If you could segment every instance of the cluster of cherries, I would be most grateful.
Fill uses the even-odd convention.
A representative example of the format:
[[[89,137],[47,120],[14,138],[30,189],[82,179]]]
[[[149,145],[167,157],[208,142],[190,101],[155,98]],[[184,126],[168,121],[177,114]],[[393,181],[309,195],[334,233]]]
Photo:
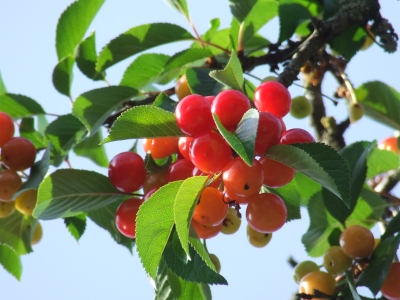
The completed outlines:
[[[271,238],[271,234],[283,226],[287,218],[287,210],[283,200],[274,193],[260,193],[262,186],[277,188],[289,183],[295,175],[295,170],[281,163],[268,158],[265,154],[270,147],[280,144],[304,143],[315,142],[314,138],[306,131],[298,128],[287,130],[282,119],[291,109],[291,97],[287,89],[280,83],[273,81],[261,83],[254,95],[254,106],[259,110],[259,120],[255,142],[255,156],[250,167],[233,150],[217,130],[213,115],[217,116],[222,125],[231,132],[235,131],[244,114],[251,108],[252,104],[246,95],[236,90],[224,90],[216,96],[187,95],[180,100],[175,111],[176,122],[186,137],[164,137],[143,140],[143,149],[155,159],[161,159],[172,155],[177,158],[168,168],[168,170],[147,174],[143,158],[133,152],[123,152],[114,157],[109,164],[109,180],[121,191],[131,193],[143,188],[144,194],[143,198],[134,197],[122,202],[116,213],[116,224],[121,233],[131,238],[135,238],[135,217],[140,205],[159,188],[169,182],[186,179],[193,176],[208,176],[208,180],[195,207],[191,224],[199,237],[205,239],[213,237],[220,233],[231,234],[238,230],[241,222],[240,205],[246,205],[247,232],[250,243],[258,247],[264,247]]]
[[[355,277],[360,275],[360,274],[366,266],[370,256],[381,240],[375,239],[370,230],[364,227],[357,225],[353,225],[346,228],[341,234],[339,240],[340,246],[333,246],[327,250],[323,257],[323,265],[326,270],[326,272],[320,270],[319,266],[315,262],[307,260],[300,263],[294,268],[294,279],[299,285],[299,293],[304,293],[310,295],[316,290],[327,295],[333,295],[337,284],[335,279],[340,280],[345,271],[351,269]],[[393,262],[391,266],[388,274],[381,288],[381,293],[388,299],[393,300],[400,299],[400,286],[398,283],[400,276],[400,262]]]
[[[23,192],[14,200],[12,199],[14,194],[19,191],[23,183],[19,173],[29,168],[34,164],[36,157],[36,148],[30,140],[22,137],[14,137],[15,129],[13,119],[6,113],[0,111],[0,151],[1,155],[0,164],[0,218],[6,218],[13,214],[16,209],[24,215],[31,216],[37,200],[37,190],[30,189]],[[42,238],[42,227],[38,222],[32,237],[31,244],[35,244]]]

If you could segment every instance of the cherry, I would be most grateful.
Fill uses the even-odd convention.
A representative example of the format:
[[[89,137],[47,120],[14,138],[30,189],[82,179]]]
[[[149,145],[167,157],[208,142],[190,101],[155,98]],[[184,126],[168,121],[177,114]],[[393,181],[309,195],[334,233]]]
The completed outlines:
[[[294,128],[286,131],[282,134],[280,141],[280,144],[286,144],[305,143],[310,143],[315,142],[315,140],[310,133],[303,129],[298,128]]]
[[[4,164],[10,169],[16,171],[21,171],[31,167],[34,163],[36,156],[36,151],[35,147],[31,141],[25,138],[21,137],[14,137],[4,144],[1,150],[1,157]]]
[[[191,142],[193,141],[193,138],[189,137],[180,137],[178,143],[178,147],[179,151],[183,156],[185,158],[188,160],[190,160],[190,156],[189,154],[190,150],[189,150]]]
[[[216,114],[219,118],[222,124],[226,129],[230,131],[234,131],[243,116],[243,114],[251,108],[249,100],[246,95],[236,90],[225,90],[218,94],[215,98],[212,103],[211,111]]]
[[[159,159],[167,157],[177,152],[178,150],[178,138],[172,137],[165,137],[163,138],[143,139],[143,146],[145,153],[150,153],[153,158],[155,159]]]
[[[300,262],[302,263],[297,264],[295,268],[294,269],[294,275],[293,277],[296,283],[299,283],[302,278],[309,273],[315,271],[319,270],[319,269],[318,265],[315,262],[307,260],[305,261]]]
[[[32,213],[36,205],[37,201],[37,190],[31,189],[30,189],[21,193],[15,200],[15,207],[21,214],[29,216],[32,216]]]
[[[299,293],[303,293],[311,295],[314,289],[331,296],[334,292],[336,286],[336,282],[333,276],[325,272],[317,270],[309,273],[304,276],[301,280],[299,284]],[[323,298],[312,298],[318,300],[323,300]]]
[[[214,254],[210,253],[209,256],[211,260],[214,265],[217,272],[218,273],[220,273],[221,269],[221,264],[219,258]]]
[[[264,176],[263,180],[263,184],[269,187],[274,188],[281,187],[289,183],[294,177],[296,173],[296,170],[284,164],[274,160],[267,157],[260,157],[259,161],[262,167]]]
[[[114,157],[110,162],[108,169],[108,176],[113,185],[122,192],[129,193],[139,190],[143,185],[146,178],[146,173],[145,166],[143,158],[136,153],[132,152],[122,152]]]
[[[232,192],[225,186],[224,188],[225,196],[226,200],[229,201],[235,201],[236,204],[248,204],[250,197],[248,196],[241,196],[237,195]]]
[[[175,86],[175,93],[177,96],[179,100],[181,100],[185,97],[191,94],[192,94],[189,86],[187,80],[186,75],[184,75],[180,77]]]
[[[144,194],[142,200],[145,201],[154,193],[161,187],[154,187]]]
[[[221,231],[224,234],[232,234],[238,231],[240,227],[241,223],[241,219],[238,215],[238,213],[235,208],[229,206],[227,214],[223,221],[223,225]]]
[[[294,117],[300,119],[302,119],[310,115],[313,109],[310,101],[304,96],[297,96],[292,99],[292,105],[290,110],[290,114]]]
[[[263,155],[270,147],[278,144],[283,131],[282,130],[282,120],[276,117],[272,114],[267,112],[259,112],[259,121],[258,125],[256,138],[255,143],[255,155]]]
[[[282,199],[278,196],[274,194],[270,193],[263,193],[251,197],[251,198],[246,209],[246,218],[250,226],[255,230],[264,233],[269,233],[274,232],[281,228],[285,224],[287,217],[287,209]]]
[[[398,154],[398,138],[396,137],[389,137],[380,142],[378,146],[379,149],[391,151],[397,154]]]
[[[184,97],[178,104],[175,111],[175,115],[177,123],[180,129],[188,136],[195,137],[199,137],[203,135],[208,133],[214,126],[214,122],[211,111],[211,106],[208,100],[200,95],[194,94]]]
[[[135,197],[133,197],[128,199],[121,203],[117,209],[115,218],[115,222],[118,229],[123,235],[129,238],[135,238],[136,234],[136,217],[140,206],[144,201]]]
[[[194,210],[193,215],[193,219],[200,224],[206,226],[215,226],[221,224],[225,218],[227,214],[228,209],[228,205],[224,201],[224,197],[222,192],[215,188],[211,187],[206,187],[201,194],[200,199]]]
[[[214,237],[220,233],[221,231],[222,225],[223,227],[222,222],[218,225],[210,227],[209,226],[205,226],[197,222],[196,220],[192,219],[191,224],[192,226],[199,238],[204,239],[208,239]]]
[[[393,262],[390,267],[389,271],[383,284],[381,288],[381,292],[383,296],[390,300],[399,300],[400,298],[400,287],[399,283],[400,273],[400,262]]]
[[[285,86],[278,82],[274,81],[270,81],[262,83],[258,86],[254,94],[254,104],[257,109],[261,111],[269,112],[276,116],[280,118],[284,117],[285,115],[289,113],[291,106],[291,97],[289,92]]]
[[[31,242],[31,246],[35,245],[35,244],[39,243],[42,238],[43,234],[43,231],[42,226],[40,222],[37,222],[35,229],[32,236]]]
[[[185,159],[178,159],[178,160],[171,164],[168,169],[166,177],[168,183],[169,182],[180,180],[184,180],[188,178],[192,177],[192,174],[194,167],[193,163],[189,160]]]
[[[15,131],[13,119],[7,114],[3,112],[0,112],[0,147],[1,147],[9,141],[14,135],[14,131]]]
[[[258,160],[254,159],[251,167],[246,164],[240,157],[236,157],[230,161],[224,169],[222,177],[225,187],[235,194],[241,196],[249,196],[260,193],[259,192],[263,182],[263,172],[262,167]]]
[[[352,258],[367,258],[373,251],[375,243],[375,240],[370,230],[364,227],[357,225],[353,225],[348,227],[341,233],[339,241],[342,249],[344,253],[348,256]]]
[[[216,97],[217,96],[210,95],[212,96],[205,96],[205,97],[209,102],[211,106],[213,102]]]
[[[217,188],[217,190],[220,186],[222,182],[222,176],[220,176],[213,178],[215,177],[210,178],[207,182],[207,186]],[[194,176],[203,176],[207,175],[196,167],[194,167],[192,174]]]
[[[344,253],[341,247],[337,246],[332,246],[324,255],[323,260],[324,266],[328,273],[334,276],[338,276],[344,273],[347,269],[351,267],[352,263],[352,258],[351,258]]]
[[[145,180],[143,184],[143,189],[144,193],[146,193],[150,190],[156,187],[160,187],[166,184],[167,184],[167,180],[166,176],[167,174],[167,170],[163,171],[161,171],[152,173],[146,176]]]
[[[13,213],[15,210],[15,201],[10,201],[6,202],[0,201],[0,218],[6,218],[13,214]]]
[[[15,171],[9,170],[5,170],[0,173],[0,201],[11,201],[13,194],[17,192],[22,186],[22,182],[20,177]]]
[[[247,238],[251,245],[257,248],[261,248],[266,246],[271,241],[273,233],[262,233],[255,230],[247,224],[247,230],[246,228],[247,234]]]
[[[213,174],[222,171],[232,158],[231,149],[229,145],[222,136],[211,130],[209,133],[200,137],[194,139],[190,145],[190,156],[191,160],[195,166],[203,172]]]

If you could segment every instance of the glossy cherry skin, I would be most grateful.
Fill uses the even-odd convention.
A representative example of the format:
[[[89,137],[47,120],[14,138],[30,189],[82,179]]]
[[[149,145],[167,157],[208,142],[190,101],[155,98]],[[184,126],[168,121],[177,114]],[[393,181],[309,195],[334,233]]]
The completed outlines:
[[[240,92],[235,90],[225,90],[218,94],[215,98],[212,103],[211,111],[216,114],[219,118],[222,124],[227,130],[231,131],[235,130],[239,122],[242,118],[244,113],[251,108],[249,98],[248,100],[247,96]]]
[[[180,137],[178,143],[178,147],[179,151],[182,155],[182,156],[188,160],[190,160],[190,153],[189,155],[190,149],[190,145],[193,140],[193,138],[189,137]]]
[[[300,281],[299,286],[299,293],[313,294],[313,290],[315,289],[328,295],[332,295],[334,292],[336,286],[336,282],[333,276],[323,271],[318,270],[309,273],[304,276]],[[324,300],[321,298],[312,298],[318,300]]]
[[[9,170],[5,170],[0,173],[0,201],[11,201],[13,194],[17,192],[22,186],[22,181],[20,177],[15,171]]]
[[[115,222],[118,229],[122,234],[129,238],[136,238],[136,217],[140,206],[144,201],[134,197],[133,197],[128,199],[121,203],[117,209],[115,218]]]
[[[285,144],[306,143],[311,143],[315,142],[315,140],[311,134],[305,130],[299,128],[295,128],[285,131],[282,135],[280,140],[280,144]]]
[[[191,224],[197,235],[200,239],[208,239],[214,237],[220,233],[223,225],[222,222],[218,225],[210,227],[209,226],[205,226],[192,219]]]
[[[287,184],[292,181],[296,173],[296,170],[286,165],[274,160],[264,156],[259,159],[259,161],[262,166],[264,176],[263,179],[263,184],[269,187],[274,188],[281,187]]]
[[[194,167],[193,163],[189,160],[185,159],[178,159],[178,160],[171,164],[168,169],[166,177],[168,183],[169,182],[180,180],[184,180],[190,177],[192,177],[192,174]]]
[[[148,139],[143,139],[143,146],[145,153],[150,153],[153,158],[155,159],[159,159],[167,157],[177,152],[178,150],[178,138],[172,137],[162,137],[158,138]]]
[[[122,192],[131,193],[138,190],[142,187],[144,182],[146,178],[146,173],[145,166],[143,158],[136,153],[132,152],[122,152],[114,157],[110,162],[108,170],[108,176],[113,185]]]
[[[262,155],[266,153],[267,149],[273,146],[278,144],[283,131],[282,130],[282,123],[283,121],[272,114],[267,112],[259,112],[259,121],[258,125],[256,138],[255,143],[255,155]]]
[[[380,142],[378,146],[379,149],[391,151],[397,154],[398,154],[398,146],[397,137],[389,137]]]
[[[189,136],[194,137],[198,137],[208,133],[214,126],[214,122],[211,111],[211,107],[210,102],[201,95],[194,94],[184,97],[178,104],[175,111],[175,115],[177,123],[182,132]]]
[[[400,286],[399,282],[400,276],[400,262],[393,262],[390,267],[389,271],[383,284],[381,288],[382,293],[387,299],[392,300],[399,300],[400,298]]]
[[[176,84],[175,89],[175,94],[177,95],[178,99],[178,100],[182,100],[185,97],[191,94],[192,94],[189,86],[187,80],[186,75],[184,75],[180,77]]]
[[[143,189],[144,193],[146,193],[150,190],[156,187],[160,187],[166,184],[167,184],[167,180],[166,176],[167,174],[167,170],[163,171],[162,171],[149,174],[146,177],[143,185]]]
[[[375,240],[373,235],[371,231],[367,228],[357,225],[353,225],[344,229],[340,236],[339,241],[341,247],[344,253],[348,256],[352,258],[367,258],[373,251],[375,244]]]
[[[20,137],[15,137],[10,140],[2,147],[1,152],[1,158],[4,164],[10,169],[16,171],[21,171],[31,167],[34,164],[36,156],[36,149],[32,142],[26,138]]]
[[[218,225],[222,223],[227,214],[228,209],[228,205],[224,201],[224,197],[222,192],[215,188],[211,187],[206,187],[201,194],[200,199],[194,210],[193,215],[193,219],[202,225],[207,226],[214,226]]]
[[[280,83],[275,81],[270,81],[262,83],[258,86],[254,94],[254,104],[259,111],[269,112],[279,118],[283,117],[289,113],[291,106],[291,96],[287,88]]]
[[[14,135],[15,128],[14,127],[14,123],[11,117],[7,114],[3,112],[0,112],[0,148],[10,140]]]
[[[209,174],[214,174],[222,171],[232,158],[231,149],[229,145],[222,136],[211,130],[209,133],[200,137],[194,139],[190,145],[190,156],[191,160],[195,166],[203,172]]]

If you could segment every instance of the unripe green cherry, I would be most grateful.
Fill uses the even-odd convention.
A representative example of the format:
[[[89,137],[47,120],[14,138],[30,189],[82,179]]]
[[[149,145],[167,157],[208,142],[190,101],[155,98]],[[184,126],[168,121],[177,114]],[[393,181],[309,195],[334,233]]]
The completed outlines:
[[[310,115],[312,111],[312,106],[309,100],[304,96],[298,96],[293,98],[292,99],[292,105],[290,110],[290,114],[294,117],[300,119],[304,118]]]
[[[304,261],[300,262],[302,263],[297,264],[295,268],[294,269],[294,273],[293,277],[296,283],[299,283],[302,278],[309,273],[315,271],[319,270],[319,269],[318,265],[315,262],[308,260]]]
[[[355,122],[359,120],[363,117],[364,113],[364,109],[362,105],[358,103],[351,103],[349,106],[349,118],[351,123]]]
[[[210,253],[209,256],[214,265],[217,272],[218,273],[220,273],[221,269],[221,264],[219,258],[214,254]]]
[[[326,269],[330,275],[337,276],[343,274],[347,268],[348,269],[352,264],[352,258],[351,258],[344,253],[341,247],[337,246],[333,246],[329,249],[328,249],[323,258],[325,270]]]
[[[255,230],[247,224],[247,237],[250,244],[257,248],[261,248],[264,247],[271,241],[272,237],[272,233],[262,233]]]

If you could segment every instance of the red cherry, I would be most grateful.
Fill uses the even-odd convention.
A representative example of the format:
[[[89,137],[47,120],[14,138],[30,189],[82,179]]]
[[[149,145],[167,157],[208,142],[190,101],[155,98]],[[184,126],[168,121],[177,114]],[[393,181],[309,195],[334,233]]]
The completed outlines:
[[[266,153],[267,149],[271,147],[278,144],[282,134],[282,130],[281,119],[277,118],[273,114],[266,112],[259,112],[259,120],[256,139],[255,142],[255,155],[262,155]]]
[[[166,179],[167,177],[167,182],[170,182],[180,180],[184,180],[188,178],[192,177],[192,174],[194,167],[193,163],[189,160],[185,159],[179,159],[170,165],[168,169]]]
[[[218,225],[211,227],[202,225],[193,219],[192,218],[191,224],[192,226],[199,238],[204,239],[208,239],[214,237],[220,233],[223,225],[223,222],[222,222]]]
[[[0,112],[0,147],[1,147],[9,141],[14,135],[15,128],[14,127],[14,123],[11,117],[7,114],[3,112]]]
[[[227,213],[228,209],[228,205],[224,201],[224,196],[222,192],[215,188],[211,187],[206,187],[203,191],[201,195],[200,199],[194,210],[193,215],[193,219],[199,223],[205,226],[215,226],[221,223],[224,219]]]
[[[121,203],[117,209],[116,213],[115,222],[118,229],[122,234],[129,238],[135,238],[136,234],[136,217],[140,206],[144,201],[134,197],[128,199]]]
[[[204,135],[193,140],[190,146],[190,156],[191,160],[195,166],[203,172],[208,174],[212,174],[217,173],[223,170],[228,163],[232,158],[231,149],[228,143],[225,141],[223,137],[211,130],[208,134]]]
[[[213,100],[211,109],[212,113],[217,114],[222,124],[227,130],[232,131],[236,128],[244,113],[251,108],[249,98],[248,100],[247,96],[240,92],[235,90],[225,90],[217,95],[215,99]]]
[[[315,140],[311,134],[305,130],[299,128],[295,128],[285,131],[282,135],[280,140],[280,144],[285,144],[306,143],[310,143],[315,142]]]
[[[397,154],[398,154],[398,146],[397,142],[398,138],[396,137],[389,137],[380,142],[378,146],[379,149],[391,151]]]
[[[20,137],[14,137],[9,140],[1,149],[1,158],[4,164],[10,169],[16,171],[21,171],[26,169],[30,167],[34,164],[36,156],[36,149],[32,142],[26,138]]]
[[[194,138],[188,137],[180,137],[179,140],[178,145],[179,151],[182,155],[182,156],[188,160],[190,160],[189,149],[189,147],[193,139]]]
[[[136,153],[132,152],[122,152],[114,157],[110,162],[108,170],[108,176],[113,185],[118,189],[123,192],[130,193],[136,191],[141,188],[146,178],[146,173],[145,166],[143,158]]]
[[[289,183],[295,176],[296,170],[288,166],[277,161],[271,159],[267,157],[261,157],[259,161],[262,166],[264,177],[263,183],[267,186],[273,188],[281,187]]]
[[[247,196],[240,196],[235,194],[228,189],[227,189],[225,185],[224,190],[225,194],[226,202],[231,201],[235,201],[235,203],[240,204],[248,204],[249,201],[251,197]]]
[[[193,137],[198,137],[208,133],[214,126],[214,122],[211,111],[211,106],[208,100],[200,95],[194,94],[185,97],[179,102],[176,108],[175,113],[176,120],[178,125],[182,131],[187,135]]]
[[[264,111],[269,112],[276,116],[280,118],[284,117],[285,115],[289,113],[291,106],[291,97],[289,92],[285,86],[278,82],[274,81],[263,82],[260,86],[258,86],[254,94],[254,104],[259,111]]]

